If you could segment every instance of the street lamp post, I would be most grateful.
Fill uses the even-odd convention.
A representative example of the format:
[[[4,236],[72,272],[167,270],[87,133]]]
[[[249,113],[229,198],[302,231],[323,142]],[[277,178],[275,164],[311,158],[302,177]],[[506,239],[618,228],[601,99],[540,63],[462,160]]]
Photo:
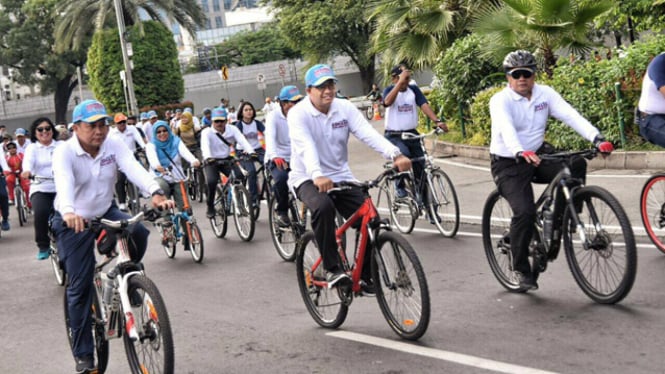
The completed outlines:
[[[129,99],[128,106],[130,115],[135,115],[138,113],[136,100],[134,90],[132,75],[132,70],[131,61],[130,61],[125,38],[125,27],[121,0],[114,0],[115,9],[122,53],[125,72],[125,77]]]

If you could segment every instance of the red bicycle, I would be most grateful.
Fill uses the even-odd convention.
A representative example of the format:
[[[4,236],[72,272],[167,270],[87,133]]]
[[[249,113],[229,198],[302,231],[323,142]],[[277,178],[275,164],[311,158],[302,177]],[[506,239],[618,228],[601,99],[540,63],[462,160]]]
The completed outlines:
[[[366,246],[372,251],[371,274],[376,290],[376,297],[381,310],[389,325],[400,337],[411,340],[417,340],[427,331],[430,315],[430,299],[424,270],[412,246],[398,233],[392,232],[387,221],[381,220],[369,194],[369,189],[377,187],[384,178],[395,173],[395,170],[387,170],[374,180],[362,183],[356,182],[347,182],[337,185],[329,192],[357,188],[361,189],[366,197],[362,206],[335,231],[338,248],[344,269],[352,278],[351,285],[340,286],[331,288],[327,284],[321,256],[313,232],[309,231],[304,235],[296,256],[297,276],[300,290],[308,311],[318,324],[327,328],[338,328],[344,321],[354,296],[362,296],[360,280]],[[357,232],[354,256],[350,259],[346,255],[343,240],[346,231],[359,221],[361,225]]]

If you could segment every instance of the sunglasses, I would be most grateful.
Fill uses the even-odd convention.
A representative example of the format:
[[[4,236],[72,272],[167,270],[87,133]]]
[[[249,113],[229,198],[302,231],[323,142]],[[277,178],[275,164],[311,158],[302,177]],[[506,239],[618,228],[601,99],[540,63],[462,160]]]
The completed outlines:
[[[532,77],[534,73],[530,70],[522,69],[516,69],[509,72],[507,73],[514,79],[519,79],[523,77],[527,79]]]
[[[227,120],[214,120],[213,123],[223,123],[227,122]]]
[[[41,133],[41,132],[50,131],[52,130],[51,127],[37,127],[36,130],[37,131]]]
[[[160,130],[156,131],[157,134],[166,133],[168,133],[168,130]]]
[[[126,121],[121,121],[116,124],[125,124],[128,122]]]

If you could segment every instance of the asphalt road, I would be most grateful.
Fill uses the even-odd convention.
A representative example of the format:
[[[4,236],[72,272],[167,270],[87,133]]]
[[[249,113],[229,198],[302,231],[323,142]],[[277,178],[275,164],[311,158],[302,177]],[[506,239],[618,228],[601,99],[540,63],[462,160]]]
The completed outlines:
[[[575,283],[562,254],[539,279],[540,290],[527,294],[506,293],[491,274],[483,252],[478,221],[484,200],[494,185],[483,162],[445,158],[437,160],[450,175],[458,191],[464,222],[456,239],[444,239],[426,222],[419,222],[416,231],[407,237],[417,252],[427,273],[433,314],[427,334],[416,343],[402,341],[390,330],[373,298],[357,298],[352,304],[346,321],[338,331],[319,328],[307,313],[298,290],[293,263],[283,263],[273,248],[263,210],[253,242],[243,243],[231,226],[226,239],[216,239],[203,216],[204,206],[197,203],[193,206],[204,233],[206,252],[203,264],[196,264],[179,248],[174,260],[166,258],[154,234],[144,261],[148,276],[156,282],[167,304],[175,339],[176,373],[542,373],[662,373],[665,362],[660,345],[663,341],[665,294],[659,286],[665,282],[665,257],[640,236],[638,275],[633,290],[619,306],[601,306],[588,299]],[[73,363],[66,339],[62,308],[63,288],[56,285],[48,262],[37,262],[31,227],[21,229],[13,218],[12,229],[0,238],[0,315],[1,373],[72,373]],[[592,171],[588,184],[600,184],[617,194],[637,230],[641,225],[637,208],[639,191],[649,170],[607,177],[608,171]],[[351,166],[361,180],[378,174],[382,161],[378,155],[354,142]],[[129,373],[121,339],[112,341],[108,373]]]

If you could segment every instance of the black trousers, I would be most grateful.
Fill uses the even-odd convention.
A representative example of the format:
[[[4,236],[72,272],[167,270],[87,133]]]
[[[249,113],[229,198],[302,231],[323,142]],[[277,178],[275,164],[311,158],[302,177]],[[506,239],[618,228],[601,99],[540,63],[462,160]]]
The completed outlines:
[[[228,164],[209,164],[204,167],[204,171],[206,183],[208,191],[206,203],[208,212],[212,212],[214,209],[215,193],[217,185],[220,181],[219,172],[223,173],[227,178],[231,173],[232,167],[234,170],[236,178],[244,179],[241,171],[236,165],[229,162]]]
[[[536,209],[533,190],[531,183],[550,183],[561,169],[561,163],[542,159],[540,165],[536,167],[521,160],[517,163],[515,159],[507,158],[499,158],[493,157],[491,164],[491,172],[499,193],[507,200],[513,212],[510,228],[510,236],[511,250],[513,257],[513,270],[528,274],[532,271],[528,259],[528,248],[534,233],[534,224],[536,217]],[[574,177],[584,180],[586,173],[586,161],[580,157],[574,159],[571,165],[571,172]],[[556,196],[557,205],[554,209],[560,213],[564,203],[563,196]]]
[[[365,198],[361,190],[353,189],[329,193],[320,193],[311,180],[302,183],[297,189],[296,193],[298,197],[308,208],[311,212],[312,220],[312,226],[319,249],[321,253],[324,268],[331,273],[339,270],[341,264],[335,237],[335,219],[337,210],[345,218],[350,217],[362,204]],[[370,251],[365,251],[363,274],[362,278],[369,279],[369,266],[371,258]]]
[[[40,251],[48,251],[50,244],[50,240],[48,235],[49,225],[49,220],[50,216],[54,210],[53,205],[56,193],[40,192],[33,192],[30,198],[33,210],[34,218],[34,223],[35,241]]]

